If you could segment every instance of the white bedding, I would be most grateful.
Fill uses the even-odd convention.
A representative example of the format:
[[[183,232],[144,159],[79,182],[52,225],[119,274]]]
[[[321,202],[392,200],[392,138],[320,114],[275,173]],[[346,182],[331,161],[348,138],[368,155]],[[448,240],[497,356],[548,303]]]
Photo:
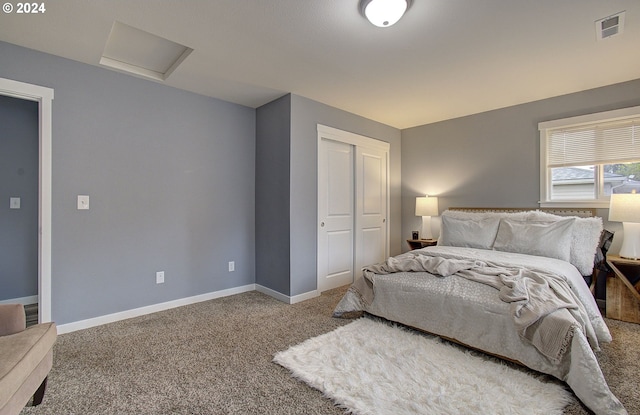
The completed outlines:
[[[530,343],[525,341],[517,334],[513,316],[509,309],[509,304],[501,301],[495,288],[454,275],[447,277],[434,276],[426,272],[404,272],[373,276],[373,297],[371,301],[362,301],[361,293],[348,292],[333,313],[338,316],[361,308],[363,311],[449,338],[490,353],[518,361],[531,368],[554,376],[566,382],[583,402],[598,415],[628,413],[608,388],[593,351],[598,349],[599,342],[611,342],[611,335],[584,280],[576,268],[568,262],[551,258],[490,250],[444,246],[433,246],[398,256],[421,254],[447,258],[480,260],[510,267],[517,266],[543,272],[549,272],[563,276],[584,307],[591,323],[591,330],[576,329],[573,334],[570,347],[559,362],[554,362],[543,355]]]

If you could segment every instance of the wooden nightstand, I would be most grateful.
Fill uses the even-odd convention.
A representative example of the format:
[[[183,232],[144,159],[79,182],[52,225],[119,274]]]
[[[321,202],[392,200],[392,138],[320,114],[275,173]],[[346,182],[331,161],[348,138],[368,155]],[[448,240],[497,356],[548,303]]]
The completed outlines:
[[[425,247],[437,245],[437,239],[408,239],[407,242],[408,243],[411,250],[423,248]]]
[[[633,323],[640,323],[640,260],[635,260],[623,258],[618,256],[608,255],[607,262],[614,272],[615,276],[611,276],[607,278],[606,291],[606,317]]]

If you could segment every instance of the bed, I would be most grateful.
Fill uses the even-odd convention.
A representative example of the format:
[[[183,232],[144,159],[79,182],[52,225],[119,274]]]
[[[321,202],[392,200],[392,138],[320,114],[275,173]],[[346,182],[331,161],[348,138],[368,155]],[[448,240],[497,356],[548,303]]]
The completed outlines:
[[[602,229],[602,220],[596,217],[587,217],[594,212],[555,211],[551,214],[537,210],[488,212],[448,210],[441,215],[442,225],[438,245],[415,250],[390,258],[383,263],[365,267],[362,274],[348,290],[334,310],[334,317],[350,318],[367,313],[410,326],[521,364],[565,381],[583,403],[598,415],[628,413],[609,389],[594,353],[602,342],[610,342],[612,338],[584,278],[592,273],[594,257]]]

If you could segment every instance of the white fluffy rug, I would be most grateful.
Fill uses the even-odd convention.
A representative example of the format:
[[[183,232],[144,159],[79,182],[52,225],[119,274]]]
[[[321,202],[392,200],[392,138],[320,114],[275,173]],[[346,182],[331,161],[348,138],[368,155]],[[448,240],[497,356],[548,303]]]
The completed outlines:
[[[574,398],[563,386],[557,383],[545,383],[527,374],[490,359],[475,356],[432,336],[425,335],[366,318],[362,318],[328,333],[308,340],[275,355],[274,361],[290,370],[296,378],[321,391],[339,405],[354,414],[365,415],[395,414],[479,414],[539,415],[562,414],[564,407]]]

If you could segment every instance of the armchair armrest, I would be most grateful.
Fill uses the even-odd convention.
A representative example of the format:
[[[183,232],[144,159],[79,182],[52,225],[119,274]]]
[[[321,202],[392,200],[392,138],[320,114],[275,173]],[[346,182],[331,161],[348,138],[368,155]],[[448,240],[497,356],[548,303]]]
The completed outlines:
[[[23,304],[0,304],[0,336],[4,336],[17,333],[26,329],[26,318]]]

